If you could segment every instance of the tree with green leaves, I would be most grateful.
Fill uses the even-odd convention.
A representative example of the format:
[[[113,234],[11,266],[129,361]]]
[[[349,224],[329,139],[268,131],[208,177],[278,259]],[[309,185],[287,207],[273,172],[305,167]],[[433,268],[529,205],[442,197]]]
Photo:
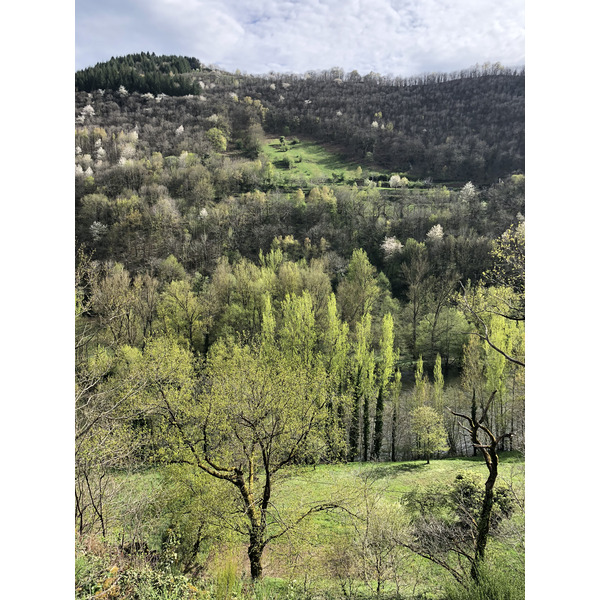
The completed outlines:
[[[410,351],[416,359],[417,353],[417,337],[418,325],[423,315],[427,313],[427,309],[430,301],[432,281],[426,247],[424,243],[409,238],[404,246],[403,253],[404,261],[401,268],[407,288],[406,295],[408,302],[405,310],[409,321],[410,334],[408,339]]]
[[[349,329],[348,324],[342,321],[338,314],[335,294],[331,293],[328,300],[327,311],[327,323],[322,340],[323,348],[323,360],[331,381],[334,392],[330,393],[330,401],[328,405],[330,425],[327,429],[327,436],[330,458],[334,460],[345,460],[347,456],[347,449],[344,424],[346,415],[346,396],[345,392],[346,374],[350,344],[349,339]]]
[[[479,580],[481,568],[485,558],[485,553],[492,524],[493,509],[496,501],[494,488],[498,475],[498,448],[504,438],[512,436],[512,432],[499,435],[495,434],[487,424],[487,415],[495,395],[495,391],[490,394],[489,399],[479,414],[476,408],[472,409],[471,415],[452,411],[455,416],[463,420],[465,428],[469,433],[473,447],[478,449],[482,452],[488,472],[488,476],[485,482],[485,490],[476,521],[475,549],[471,567],[471,576],[475,582]]]
[[[349,378],[352,398],[352,410],[349,435],[349,459],[354,460],[359,453],[360,445],[360,434],[361,408],[363,419],[363,460],[367,460],[368,456],[370,437],[369,433],[370,425],[370,404],[369,400],[373,390],[375,372],[375,362],[374,353],[371,347],[372,338],[371,325],[372,320],[371,315],[368,311],[356,325],[355,338],[352,349],[352,357],[350,363],[350,374]]]
[[[435,409],[430,406],[417,406],[411,413],[411,418],[412,430],[415,436],[415,444],[413,449],[423,455],[426,460],[426,464],[430,464],[430,459],[433,453],[448,451],[447,436],[442,417]]]
[[[286,467],[319,459],[325,448],[325,428],[328,424],[327,405],[332,389],[325,367],[315,359],[308,368],[303,353],[287,350],[277,338],[269,300],[265,300],[263,339],[250,345],[220,341],[211,346],[200,383],[196,377],[194,361],[189,351],[168,338],[151,339],[143,352],[131,350],[126,353],[126,363],[122,368],[130,374],[134,371],[144,383],[143,390],[136,393],[138,412],[152,420],[152,445],[155,460],[169,464],[185,464],[233,487],[239,500],[239,517],[230,519],[229,525],[246,538],[253,580],[262,577],[262,555],[267,544],[286,533],[297,523],[315,512],[334,508],[332,503],[311,506],[283,518],[274,503],[273,491],[279,474]]]
[[[378,393],[375,414],[373,452],[372,456],[375,460],[379,459],[383,440],[384,402],[389,382],[393,372],[394,364],[398,358],[398,354],[394,349],[394,323],[391,314],[387,313],[384,317],[382,324],[382,331],[380,343],[380,350],[379,359],[376,370]]]
[[[226,151],[227,147],[227,139],[225,135],[219,128],[213,127],[207,131],[207,136],[214,150],[221,153]]]
[[[370,263],[366,252],[362,249],[357,249],[353,251],[345,277],[338,287],[337,296],[340,306],[343,319],[348,322],[351,328],[367,313],[373,311],[376,302],[381,294],[376,275],[376,268]]]
[[[158,318],[165,334],[187,345],[192,350],[199,351],[202,347],[204,340],[204,336],[208,322],[208,308],[203,300],[202,296],[194,292],[188,280],[176,280],[169,283],[161,295],[157,308]]]

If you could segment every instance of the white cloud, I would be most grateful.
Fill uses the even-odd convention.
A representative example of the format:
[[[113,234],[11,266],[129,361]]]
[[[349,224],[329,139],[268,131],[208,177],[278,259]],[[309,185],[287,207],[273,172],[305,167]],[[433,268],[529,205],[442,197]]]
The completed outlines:
[[[423,72],[459,70],[479,62],[500,62],[506,65],[524,64],[524,0],[124,0],[110,10],[110,21],[105,8],[87,0],[78,0],[84,14],[77,24],[88,33],[80,38],[86,42],[85,47],[78,43],[78,68],[84,55],[91,56],[92,45],[119,46],[116,37],[129,42],[120,44],[120,47],[107,49],[110,55],[127,52],[148,50],[160,53],[193,55],[205,63],[213,63],[229,70],[241,69],[243,72],[291,71],[299,73],[339,66],[362,73],[373,72],[409,75]],[[122,15],[122,21],[116,24],[113,21]]]

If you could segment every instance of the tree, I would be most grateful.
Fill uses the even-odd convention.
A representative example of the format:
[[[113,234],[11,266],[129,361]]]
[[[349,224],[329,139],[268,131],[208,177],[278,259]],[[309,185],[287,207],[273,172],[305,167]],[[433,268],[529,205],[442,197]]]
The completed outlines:
[[[387,313],[384,317],[382,325],[382,331],[380,345],[380,354],[377,369],[378,393],[375,415],[373,452],[373,458],[377,460],[380,457],[383,435],[384,400],[388,385],[393,372],[393,368],[398,356],[394,349],[394,323],[391,314]]]
[[[407,178],[405,177],[401,177],[398,175],[392,175],[389,181],[389,186],[392,188],[405,188],[408,184],[409,183]]]
[[[349,349],[349,325],[341,320],[337,311],[337,305],[334,293],[330,293],[327,306],[327,321],[323,338],[323,355],[324,363],[333,388],[338,393],[331,393],[328,405],[330,424],[326,429],[329,452],[329,457],[335,460],[346,460],[348,451],[345,436],[346,399],[345,388]]]
[[[470,470],[459,472],[451,484],[435,484],[425,487],[416,486],[404,496],[404,506],[411,524],[401,535],[403,546],[447,570],[462,587],[466,589],[472,581],[479,582],[483,564],[477,560],[476,547],[478,513],[486,493],[483,478],[480,474]],[[490,531],[499,537],[501,533],[500,525],[505,518],[510,517],[519,502],[508,484],[496,486],[493,496],[493,506],[490,517]],[[473,567],[477,564],[477,579],[473,580]],[[477,598],[489,598],[478,591]]]
[[[471,318],[477,330],[477,335],[495,351],[514,364],[525,367],[523,347],[519,344],[515,353],[510,350],[504,349],[494,342],[490,322],[491,318],[498,317],[522,325],[525,319],[525,235],[524,222],[515,227],[512,226],[495,241],[492,249],[493,267],[484,274],[488,287],[480,285],[473,288],[462,286],[462,295],[458,298],[466,317]]]
[[[224,134],[220,129],[213,127],[207,131],[207,136],[213,148],[217,152],[225,152],[227,148],[227,139]]]
[[[475,552],[471,569],[471,576],[476,582],[479,578],[480,569],[485,557],[485,553],[492,521],[492,513],[494,505],[494,488],[498,475],[498,465],[499,461],[497,451],[503,438],[512,436],[512,433],[507,433],[497,436],[493,433],[486,423],[488,413],[496,392],[494,390],[478,416],[477,409],[474,405],[470,415],[450,411],[466,423],[465,428],[470,435],[473,446],[482,452],[488,471],[488,477],[485,483],[485,491],[477,521],[477,530],[475,544]],[[481,433],[486,437],[480,440]]]
[[[373,310],[375,302],[381,296],[381,291],[377,283],[376,274],[376,269],[369,261],[366,252],[362,249],[355,249],[352,255],[346,276],[338,288],[337,297],[340,305],[343,318],[352,326],[360,320],[363,315]]]
[[[442,416],[433,408],[429,406],[420,406],[411,411],[412,430],[416,438],[416,443],[413,450],[421,452],[426,459],[426,464],[430,464],[430,458],[433,453],[440,452],[448,450],[447,437]]]
[[[163,462],[185,464],[233,487],[239,501],[239,519],[230,518],[228,524],[247,539],[252,579],[262,577],[262,554],[268,542],[283,535],[300,521],[317,511],[334,508],[332,503],[311,506],[284,521],[274,504],[273,490],[278,473],[287,466],[317,459],[324,448],[324,427],[327,422],[327,404],[330,387],[325,368],[319,363],[307,368],[295,354],[287,352],[274,340],[274,320],[267,316],[265,320],[265,333],[261,342],[245,346],[232,342],[219,341],[211,347],[203,375],[203,385],[199,388],[195,378],[191,353],[167,338],[151,340],[142,355],[134,356],[137,371],[145,383],[143,394],[138,394],[138,409],[152,416],[154,436],[159,436],[160,443],[155,443],[155,457]]]
[[[157,309],[158,315],[163,327],[164,332],[169,336],[179,340],[187,345],[190,349],[198,351],[202,346],[204,339],[204,335],[208,321],[207,315],[209,311],[202,297],[192,291],[191,284],[186,280],[177,280],[169,283],[160,297]]]
[[[354,460],[359,453],[360,441],[360,418],[362,405],[363,423],[363,460],[367,460],[369,445],[369,426],[370,422],[369,399],[373,389],[375,361],[371,345],[372,334],[371,329],[371,313],[365,313],[356,327],[356,337],[353,346],[353,353],[350,364],[350,384],[353,403],[349,435],[349,459]]]
[[[427,256],[425,244],[417,242],[410,237],[406,243],[404,250],[405,261],[401,267],[407,287],[407,296],[408,304],[406,309],[410,323],[409,347],[415,359],[417,354],[417,328],[421,317],[425,314],[430,300],[432,280],[429,270],[429,262]]]

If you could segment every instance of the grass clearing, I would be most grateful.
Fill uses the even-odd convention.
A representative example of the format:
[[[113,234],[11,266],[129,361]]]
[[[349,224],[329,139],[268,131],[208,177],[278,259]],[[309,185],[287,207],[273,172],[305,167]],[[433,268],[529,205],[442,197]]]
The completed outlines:
[[[423,460],[381,463],[356,463],[291,467],[280,471],[274,483],[273,507],[282,523],[290,522],[293,517],[320,503],[338,503],[346,506],[355,515],[364,516],[366,498],[377,498],[378,506],[389,509],[395,523],[396,514],[402,523],[402,502],[404,494],[416,488],[435,485],[450,486],[459,471],[477,472],[486,478],[487,469],[481,457],[434,458],[428,466]],[[357,544],[353,540],[364,527],[342,509],[316,513],[304,521],[291,533],[274,540],[266,548],[263,562],[265,577],[260,590],[266,598],[287,598],[293,589],[300,596],[312,590],[317,594],[340,597],[342,584],[354,586],[354,597],[374,597],[373,581],[367,584],[352,576],[346,577],[335,570],[336,554]],[[128,516],[138,523],[129,523],[152,548],[158,548],[159,539],[153,529],[162,530],[167,524],[167,515],[152,511],[152,499],[166,481],[162,466],[135,473],[122,473],[118,478],[123,500],[138,507],[141,513]],[[227,588],[248,584],[249,567],[246,552],[246,541],[234,535],[222,548],[213,549],[206,570],[202,585],[210,585],[214,594],[219,586]],[[417,597],[428,592],[428,598],[444,598],[443,588],[448,582],[448,575],[444,570],[404,550],[399,555],[396,575],[403,588],[398,597]],[[499,481],[512,486],[518,497],[523,498],[525,461],[521,454],[507,452],[500,455]],[[521,564],[521,550],[506,547],[491,540],[489,556],[497,556],[502,564]],[[82,563],[78,568],[81,580],[89,579],[86,573],[90,565]],[[394,595],[394,586],[390,579],[385,585],[386,595]],[[119,518],[112,521],[118,527],[112,533],[115,538],[119,538]],[[515,527],[522,521],[523,514],[513,516]],[[231,577],[235,570],[235,582]]]
[[[291,138],[282,145],[279,138],[268,138],[263,146],[262,151],[278,172],[290,185],[300,182],[319,184],[326,183],[353,183],[357,177],[357,169],[360,165],[328,150],[316,142],[307,140],[299,140],[295,143],[296,138]]]

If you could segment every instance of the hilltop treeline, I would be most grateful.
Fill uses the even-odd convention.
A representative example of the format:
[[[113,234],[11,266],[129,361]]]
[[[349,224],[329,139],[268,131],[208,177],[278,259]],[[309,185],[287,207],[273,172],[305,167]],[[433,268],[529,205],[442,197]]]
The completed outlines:
[[[157,56],[153,53],[129,54],[124,57],[113,57],[109,61],[75,72],[75,90],[89,92],[100,89],[118,90],[122,86],[132,92],[160,94],[161,93],[174,96],[181,96],[199,93],[200,88],[194,80],[181,76],[201,67],[201,63],[195,58],[176,56]]]

